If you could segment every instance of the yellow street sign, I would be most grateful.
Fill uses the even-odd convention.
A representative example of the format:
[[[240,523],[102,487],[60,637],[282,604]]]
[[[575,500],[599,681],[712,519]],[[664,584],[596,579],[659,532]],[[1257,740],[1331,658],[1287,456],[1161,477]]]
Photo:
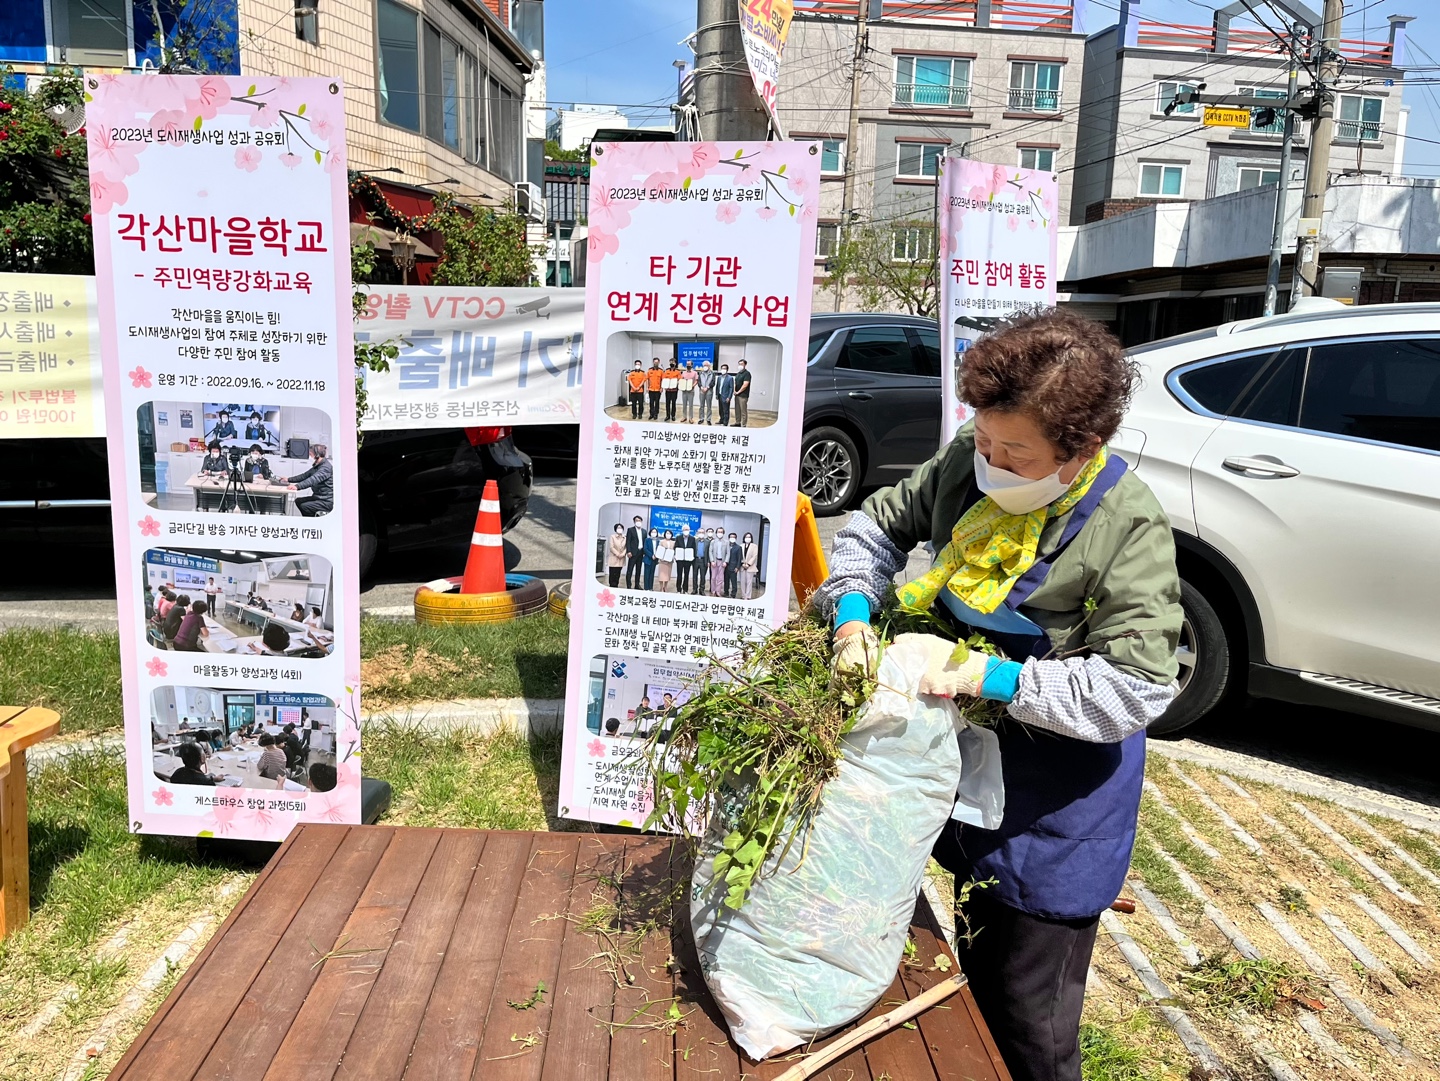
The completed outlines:
[[[1242,129],[1249,128],[1251,121],[1251,111],[1247,108],[1235,108],[1219,106],[1206,106],[1203,115],[1203,126],[1215,126]]]

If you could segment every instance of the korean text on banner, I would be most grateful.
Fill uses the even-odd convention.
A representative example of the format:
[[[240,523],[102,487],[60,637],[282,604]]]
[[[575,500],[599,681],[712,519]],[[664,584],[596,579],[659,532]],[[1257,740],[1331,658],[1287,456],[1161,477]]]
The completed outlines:
[[[793,0],[737,0],[742,39],[748,65],[755,88],[773,122],[778,123],[775,107],[784,49],[793,17]]]
[[[559,814],[588,821],[641,825],[652,799],[641,746],[648,735],[667,726],[696,687],[703,669],[696,652],[722,657],[783,621],[788,611],[820,168],[819,146],[807,143],[634,143],[595,145],[590,200],[585,345],[569,662]]]
[[[359,821],[360,765],[355,383],[350,303],[343,89],[334,79],[93,74],[85,79],[101,366],[104,377],[124,701],[130,822],[135,832],[280,840],[300,821]]]
[[[100,367],[93,348],[99,337],[94,310],[94,280],[83,276],[2,273],[0,277],[0,438],[92,437],[104,435]]]
[[[955,376],[957,360],[986,325],[1028,309],[1054,306],[1057,239],[1058,178],[1052,172],[1014,168],[946,156],[940,183],[939,239],[944,439],[948,442],[968,417],[968,409],[958,399]]]
[[[361,426],[367,430],[434,427],[579,423],[584,292],[577,288],[493,289],[383,285],[366,287],[367,303],[356,330],[357,341],[393,342],[400,352],[388,373],[366,373],[367,403]]]

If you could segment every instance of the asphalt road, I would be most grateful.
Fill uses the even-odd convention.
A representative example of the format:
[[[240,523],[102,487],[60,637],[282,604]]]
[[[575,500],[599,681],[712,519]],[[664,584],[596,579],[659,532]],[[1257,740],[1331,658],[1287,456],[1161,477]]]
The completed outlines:
[[[1426,813],[1440,817],[1440,733],[1384,723],[1344,712],[1253,701],[1219,711],[1175,744],[1209,754],[1239,756],[1355,786],[1380,802],[1419,804]],[[74,553],[59,549],[5,558],[0,567],[0,626],[51,626],[67,623],[97,629],[116,628],[112,562],[108,552],[77,561]],[[552,586],[570,577],[576,484],[574,477],[551,475],[537,478],[526,518],[506,536],[507,567],[538,576]],[[463,571],[464,553],[458,551],[384,560],[362,592],[362,607],[373,615],[397,617],[409,612],[416,585]],[[842,516],[819,521],[825,548],[846,519]],[[926,566],[919,552],[910,563],[917,574]]]

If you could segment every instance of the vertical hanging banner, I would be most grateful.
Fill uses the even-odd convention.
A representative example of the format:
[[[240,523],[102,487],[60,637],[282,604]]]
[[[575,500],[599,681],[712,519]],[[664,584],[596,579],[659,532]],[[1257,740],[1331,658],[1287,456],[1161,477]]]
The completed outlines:
[[[279,840],[299,821],[360,821],[356,432],[342,86],[334,79],[94,74],[85,80],[101,365],[104,379],[125,715],[130,822],[134,832]],[[281,443],[278,431],[309,433]]]
[[[969,417],[968,409],[959,401],[956,386],[957,362],[986,325],[1028,309],[1054,306],[1057,251],[1058,178],[1053,172],[1000,166],[957,157],[945,157],[939,189],[940,326],[942,338],[943,438],[948,443]]]
[[[742,39],[747,62],[755,88],[777,130],[779,126],[775,105],[785,44],[793,17],[793,0],[737,0]]]
[[[819,146],[808,143],[634,143],[593,146],[575,557],[570,615],[570,660],[560,798],[562,817],[640,826],[650,810],[650,782],[641,749],[646,736],[667,726],[694,689],[702,669],[697,652],[721,657],[783,622],[788,612],[820,169]]]

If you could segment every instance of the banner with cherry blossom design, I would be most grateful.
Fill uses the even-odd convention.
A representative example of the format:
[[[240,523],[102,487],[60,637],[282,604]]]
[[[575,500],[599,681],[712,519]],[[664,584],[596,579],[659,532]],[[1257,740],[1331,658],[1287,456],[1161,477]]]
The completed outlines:
[[[100,358],[105,394],[125,716],[130,824],[134,832],[280,841],[300,821],[359,822],[360,787],[356,414],[350,294],[343,87],[333,79],[92,74],[85,86]],[[155,444],[177,402],[205,403],[194,442]],[[301,419],[312,436],[277,447],[272,428],[280,415]]]
[[[705,656],[723,657],[783,622],[788,613],[820,174],[818,143],[635,143],[593,144],[575,553],[570,606],[570,647],[559,812],[564,817],[639,827],[652,806],[645,740],[665,733],[702,676]]]
[[[1054,307],[1057,252],[1058,177],[1053,172],[994,165],[948,155],[943,161],[939,195],[940,325],[942,342],[943,438],[948,443],[969,417],[968,408],[957,398],[956,373],[964,352],[987,324],[1035,307]]]

